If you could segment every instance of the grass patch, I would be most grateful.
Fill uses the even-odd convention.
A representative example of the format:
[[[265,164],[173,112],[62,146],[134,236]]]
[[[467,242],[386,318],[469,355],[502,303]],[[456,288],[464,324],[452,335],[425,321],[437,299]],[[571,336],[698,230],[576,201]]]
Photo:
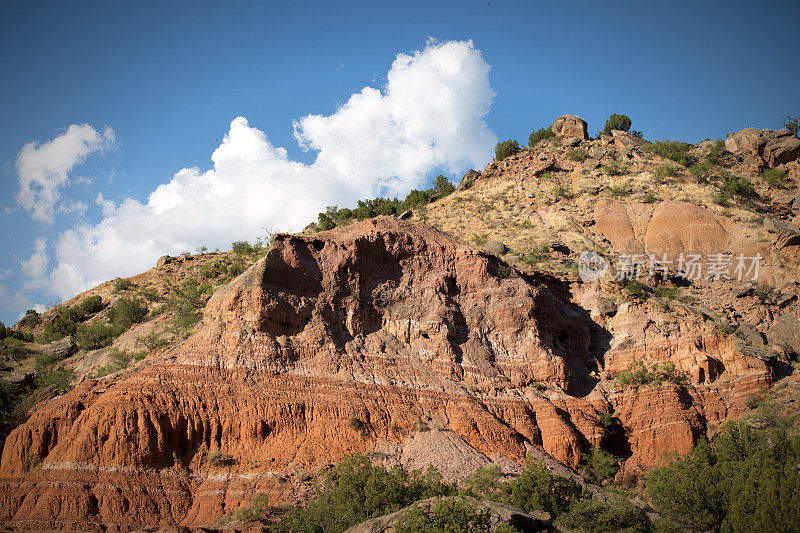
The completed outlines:
[[[668,164],[663,164],[656,167],[653,172],[653,176],[654,180],[658,183],[664,183],[666,180],[668,178],[677,176],[678,172],[678,167]]]
[[[647,150],[659,156],[673,161],[688,168],[695,162],[689,153],[693,145],[679,141],[671,141],[666,139],[658,141],[654,141],[648,145]]]
[[[575,148],[570,150],[565,154],[567,158],[573,161],[580,162],[584,161],[590,157],[589,153],[585,149],[579,148]]]

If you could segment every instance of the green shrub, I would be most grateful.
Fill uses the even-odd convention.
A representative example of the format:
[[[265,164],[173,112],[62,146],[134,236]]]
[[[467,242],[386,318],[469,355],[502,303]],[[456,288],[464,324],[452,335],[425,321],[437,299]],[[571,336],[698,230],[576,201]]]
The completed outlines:
[[[678,141],[671,141],[666,139],[652,142],[648,147],[649,151],[655,154],[678,163],[684,166],[688,167],[695,162],[689,153],[692,147],[691,144]]]
[[[783,186],[784,181],[786,177],[786,171],[781,169],[773,168],[767,168],[762,171],[761,177],[767,182],[770,187],[777,188]]]
[[[567,158],[573,161],[580,162],[584,161],[590,157],[589,153],[585,150],[580,148],[576,148],[569,150],[566,154]]]
[[[652,526],[649,519],[645,513],[623,498],[618,496],[607,502],[590,499],[586,499],[575,503],[568,512],[558,518],[556,525],[561,529],[578,533],[605,533],[609,532],[644,533],[652,531]]]
[[[455,186],[444,175],[440,174],[433,181],[432,193],[431,197],[436,197],[441,198],[447,196],[455,191]],[[412,206],[409,202],[409,198],[407,197],[405,207],[409,208],[418,206],[428,202],[421,201],[419,204]]]
[[[643,196],[642,201],[643,203],[650,204],[654,203],[659,200],[653,191],[649,191]]]
[[[502,473],[498,464],[491,463],[481,467],[474,473],[463,481],[463,488],[462,493],[465,495],[480,498],[496,500],[502,496],[501,489],[501,477]]]
[[[200,319],[200,315],[199,310],[205,303],[210,296],[212,289],[209,284],[202,284],[193,278],[187,278],[180,286],[174,287],[171,296],[169,300],[168,305],[174,314],[173,322],[176,327],[181,330],[187,330],[196,324]]]
[[[713,199],[714,203],[723,207],[728,207],[730,204],[731,194],[723,190],[724,191],[719,191],[714,195]]]
[[[155,302],[159,300],[159,297],[156,288],[152,287],[148,287],[146,288],[142,288],[140,292],[141,296],[146,300],[150,302]]]
[[[654,170],[653,173],[654,180],[658,183],[662,183],[669,177],[673,177],[677,176],[678,168],[672,165],[668,164],[658,165]]]
[[[682,384],[686,382],[686,376],[682,373],[677,371],[675,364],[670,361],[663,362],[650,365],[644,361],[635,359],[629,363],[625,370],[618,372],[614,379],[615,383],[622,389],[630,387],[637,388],[644,385],[659,386],[665,382],[669,382],[677,384]]]
[[[412,190],[404,200],[380,198],[359,200],[355,209],[344,208],[340,209],[336,206],[329,206],[324,213],[319,213],[317,222],[309,224],[306,228],[316,231],[325,231],[348,223],[354,220],[360,221],[383,215],[396,215],[406,210],[420,208],[435,200],[446,196],[455,191],[455,187],[444,175],[439,175],[434,179],[432,188],[421,190]]]
[[[624,174],[626,170],[625,166],[617,161],[613,161],[609,163],[602,165],[601,168],[602,172],[610,176],[620,175]]]
[[[442,482],[440,474],[431,467],[424,474],[421,470],[410,472],[398,464],[389,469],[379,465],[373,465],[364,455],[356,454],[345,458],[325,475],[317,490],[317,498],[304,509],[291,512],[278,524],[272,527],[272,531],[282,532],[309,533],[322,531],[340,533],[349,527],[369,519],[397,511],[421,499],[455,494],[455,487]]]
[[[552,131],[550,127],[545,128],[540,128],[539,130],[535,131],[530,134],[528,145],[530,149],[534,147],[541,142],[548,139],[555,138],[556,134]]]
[[[237,522],[246,523],[254,522],[265,518],[265,515],[269,508],[269,498],[267,494],[259,493],[251,502],[248,506],[242,507],[230,514],[224,516],[217,521],[217,527],[223,527],[228,524]]]
[[[616,198],[629,195],[633,192],[631,188],[626,184],[621,184],[615,186],[609,187],[608,191],[612,196]]]
[[[46,343],[63,339],[64,337],[74,335],[76,331],[78,323],[84,320],[84,315],[79,308],[68,308],[63,306],[59,306],[52,309],[53,316],[45,323],[41,341]]]
[[[246,241],[234,241],[231,246],[231,250],[235,255],[246,258],[250,258],[258,255],[261,251],[261,247],[258,245],[253,245]]]
[[[677,528],[686,531],[730,531],[734,533],[753,531],[794,531],[800,522],[800,470],[796,467],[800,459],[800,437],[791,437],[781,428],[760,431],[744,423],[728,424],[712,443],[702,440],[685,456],[673,458],[668,464],[652,470],[648,475],[646,486],[652,502],[660,514]]]
[[[221,450],[214,448],[209,453],[206,459],[208,463],[213,466],[219,467],[224,466],[231,462],[231,458],[225,455]]]
[[[626,115],[612,113],[606,121],[605,126],[603,132],[605,134],[611,134],[611,130],[616,130],[629,131],[632,124],[631,119]]]
[[[613,479],[616,474],[619,470],[619,463],[620,459],[612,454],[594,447],[592,447],[589,454],[582,454],[582,461],[583,464],[581,470],[583,476],[592,482],[598,484],[604,481]]]
[[[54,385],[58,394],[63,394],[71,389],[75,377],[73,371],[65,368],[59,369],[46,368],[38,370],[35,380],[35,385],[37,389],[44,388]]]
[[[496,144],[495,152],[495,161],[501,161],[506,158],[519,152],[520,148],[516,140],[507,140]]]
[[[677,299],[681,288],[677,287],[670,287],[658,286],[653,289],[653,294],[655,297],[664,298],[671,300]]]
[[[395,528],[396,533],[442,533],[446,532],[461,533],[489,533],[491,529],[490,514],[486,512],[474,511],[466,501],[455,499],[438,502],[434,509],[424,510],[415,504],[406,512]]]
[[[82,301],[79,307],[80,311],[83,315],[91,315],[95,314],[103,309],[102,298],[98,295],[94,295],[89,297]]]
[[[111,324],[118,335],[127,330],[134,324],[141,322],[146,318],[148,312],[146,304],[141,298],[134,296],[123,296],[118,299],[114,307],[108,311],[108,319]]]
[[[114,281],[113,292],[117,293],[131,289],[135,285],[130,279],[124,278],[116,278]]]
[[[714,170],[714,165],[706,161],[698,162],[690,166],[689,170],[691,174],[695,179],[699,183],[704,183],[708,181],[712,174],[713,168]]]
[[[0,356],[16,361],[19,361],[27,357],[31,352],[24,344],[25,341],[10,335],[0,340]]]
[[[723,158],[727,151],[725,147],[725,141],[722,139],[716,139],[713,144],[711,148],[705,156],[705,160],[708,164],[712,165],[723,165],[724,161]]]
[[[582,498],[582,489],[574,479],[550,474],[545,467],[528,460],[523,471],[510,485],[511,501],[515,507],[528,511],[542,510],[556,517],[566,512],[572,504]]]
[[[95,350],[110,345],[118,334],[113,326],[102,322],[98,322],[93,324],[82,324],[78,327],[74,338],[77,345],[83,349],[88,350]]]
[[[572,197],[572,193],[567,187],[562,184],[559,184],[553,187],[552,187],[550,192],[558,199],[559,198],[568,199]]]
[[[148,335],[139,339],[138,342],[141,346],[143,346],[149,351],[157,350],[166,346],[169,344],[154,328]]]
[[[794,136],[798,136],[798,125],[800,122],[800,116],[794,118],[788,115],[787,114],[786,120],[782,123],[785,128]]]
[[[623,279],[618,281],[618,285],[630,295],[641,300],[647,300],[652,293],[652,289],[647,285],[635,279]]]
[[[729,175],[725,177],[722,187],[722,190],[738,198],[750,198],[757,197],[758,195],[755,189],[750,181],[743,177]]]

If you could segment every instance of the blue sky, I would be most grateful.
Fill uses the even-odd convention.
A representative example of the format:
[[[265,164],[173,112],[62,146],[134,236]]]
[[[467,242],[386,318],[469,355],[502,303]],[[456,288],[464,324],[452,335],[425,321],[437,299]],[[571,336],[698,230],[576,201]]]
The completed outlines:
[[[520,139],[564,113],[581,115],[594,133],[611,112],[627,113],[647,138],[679,138],[690,142],[720,137],[744,127],[779,128],[786,115],[800,115],[798,62],[800,5],[796,2],[513,2],[453,2],[340,3],[191,2],[140,2],[133,7],[113,2],[3,2],[0,6],[0,103],[4,126],[0,132],[0,244],[0,320],[11,325],[26,308],[50,303],[98,280],[134,274],[150,265],[158,255],[206,246],[223,248],[238,238],[254,239],[268,229],[292,230],[322,205],[351,202],[376,191],[401,193],[443,171],[456,183],[465,169],[487,163],[495,137]],[[61,175],[51,220],[43,220],[19,201],[21,149],[30,142],[36,147],[67,134],[69,126],[87,124],[96,134]],[[259,194],[241,208],[220,202],[220,210],[208,209],[210,198],[228,183]],[[291,217],[269,202],[271,193],[292,190]],[[303,150],[294,134],[293,122],[311,114],[320,118],[302,123],[309,149]],[[388,98],[387,73],[398,72],[394,97]],[[392,70],[397,54],[409,54],[411,65]],[[436,146],[415,160],[404,149]],[[459,116],[447,130],[443,110]],[[155,239],[160,224],[169,228],[169,238]],[[148,201],[154,189],[169,182],[155,200]],[[449,41],[469,41],[473,46],[446,46]],[[350,124],[362,126],[368,137],[352,131]],[[202,192],[192,192],[195,183],[206,183]],[[350,114],[336,112],[350,101]],[[381,91],[362,95],[364,86]],[[198,170],[175,177],[183,168]],[[457,75],[447,69],[457,63]]]

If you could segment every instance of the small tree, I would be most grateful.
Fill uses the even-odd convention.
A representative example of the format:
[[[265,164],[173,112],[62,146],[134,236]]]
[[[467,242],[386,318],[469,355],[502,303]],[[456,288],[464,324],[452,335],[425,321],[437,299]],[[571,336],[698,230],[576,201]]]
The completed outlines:
[[[540,128],[539,130],[535,131],[530,134],[528,144],[529,148],[532,148],[544,140],[557,137],[550,127],[545,128]]]
[[[515,140],[507,140],[497,144],[495,150],[495,161],[501,161],[506,158],[519,152],[520,148],[518,142]]]
[[[612,130],[616,130],[629,131],[632,123],[630,118],[626,115],[612,113],[606,121],[605,126],[603,132],[605,134],[610,134]]]
[[[455,191],[455,187],[445,176],[440,174],[434,179],[433,186],[432,190],[433,194],[439,197],[443,197],[448,195]]]
[[[580,500],[582,496],[582,490],[575,480],[551,474],[545,467],[528,460],[525,469],[515,480],[511,489],[511,497],[513,505],[527,511],[542,510],[557,516],[567,511],[574,502]]]
[[[800,116],[793,118],[787,114],[786,120],[782,125],[793,135],[798,137],[798,125],[800,122]]]

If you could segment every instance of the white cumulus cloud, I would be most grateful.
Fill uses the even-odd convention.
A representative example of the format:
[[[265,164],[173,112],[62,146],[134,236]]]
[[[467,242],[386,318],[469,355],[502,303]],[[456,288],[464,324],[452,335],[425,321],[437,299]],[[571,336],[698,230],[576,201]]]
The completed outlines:
[[[160,255],[206,246],[227,249],[232,241],[263,236],[266,230],[300,230],[328,205],[352,205],[358,199],[381,194],[401,195],[425,185],[426,178],[436,168],[446,168],[452,177],[470,167],[483,167],[491,158],[496,138],[485,121],[495,94],[489,83],[489,67],[471,41],[429,42],[424,50],[397,56],[387,76],[386,86],[381,90],[366,86],[330,116],[308,115],[294,122],[294,134],[301,146],[318,154],[311,165],[289,160],[285,148],[273,146],[265,133],[250,125],[244,117],[235,118],[219,147],[212,153],[212,169],[184,168],[153,191],[145,203],[128,198],[116,203],[99,194],[95,202],[102,207],[103,217],[97,225],[79,225],[61,234],[55,247],[54,269],[47,274],[51,292],[64,299],[112,277],[131,275],[150,268]]]
[[[107,127],[102,134],[87,124],[73,124],[61,135],[44,143],[34,142],[27,143],[21,150],[17,158],[16,166],[19,182],[18,203],[29,212],[34,219],[49,223],[54,222],[54,209],[60,197],[60,191],[69,181],[68,174],[74,166],[84,161],[90,153],[108,148],[114,143],[114,131]]]
[[[34,250],[29,258],[21,262],[21,271],[26,280],[24,284],[24,291],[33,290],[43,288],[46,284],[47,269],[49,260],[46,250],[47,238],[40,237],[35,240],[34,246]]]

